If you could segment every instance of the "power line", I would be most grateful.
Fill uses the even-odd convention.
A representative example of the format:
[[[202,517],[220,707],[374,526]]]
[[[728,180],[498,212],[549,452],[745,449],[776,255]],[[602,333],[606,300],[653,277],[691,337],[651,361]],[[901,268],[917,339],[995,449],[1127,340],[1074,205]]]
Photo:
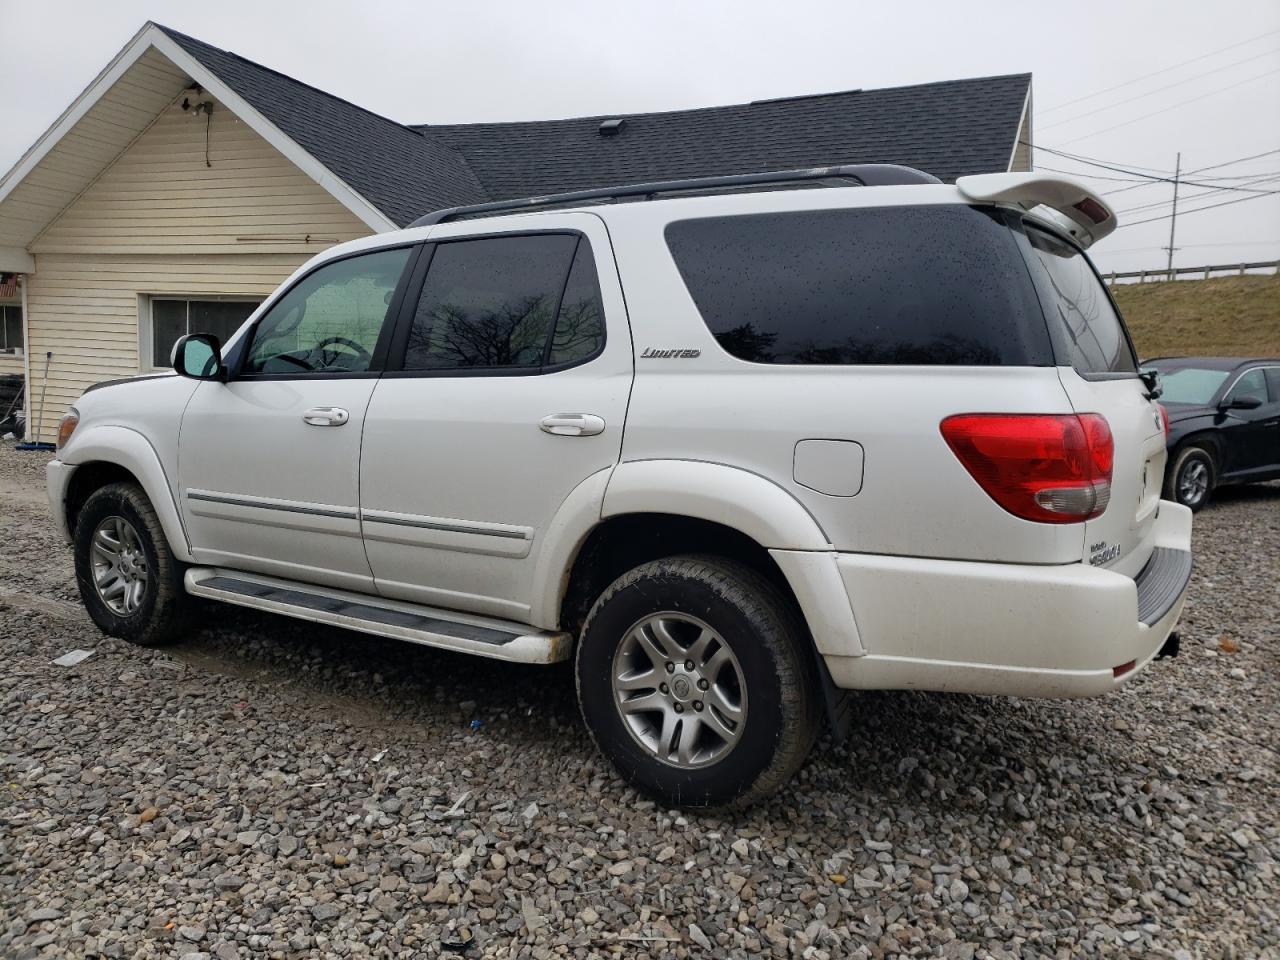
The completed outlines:
[[[1273,149],[1265,152],[1236,160],[1223,162],[1208,166],[1199,168],[1190,173],[1199,173],[1207,170],[1218,169],[1224,166],[1229,166],[1238,163],[1280,153],[1280,149]]]
[[[1086,100],[1091,99],[1149,78],[1166,73],[1187,65],[1207,59],[1216,55],[1257,41],[1280,33],[1280,28],[1259,35],[1180,62],[1113,86],[1045,109],[1039,112],[1043,115]]]
[[[1148,178],[1153,173],[1169,175],[1172,171],[1119,161],[1107,161],[1033,143],[1020,139],[1019,143],[1050,154],[1090,165],[1099,166],[1118,171]]]
[[[1079,171],[1066,170],[1042,165],[1038,165],[1036,169],[1069,175],[1087,177],[1091,179],[1127,183],[1138,183],[1144,185],[1149,185],[1150,181],[1132,178],[1112,177],[1099,175],[1091,173],[1083,173]]]
[[[1091,166],[1150,180],[1168,182],[1166,177],[1157,176],[1138,170],[1130,169],[1126,166],[1119,166],[1113,163],[1070,153],[1041,145],[1032,144],[1028,141],[1019,141],[1019,143],[1030,146],[1034,149]],[[1163,173],[1172,173],[1172,171],[1159,171]],[[1146,168],[1153,170],[1157,168]]]
[[[1117,210],[1117,214],[1133,213],[1168,205],[1171,201],[1162,200],[1148,203],[1128,208]],[[1182,197],[1184,201],[1208,196],[1228,191],[1230,188],[1218,187]],[[1275,182],[1280,179],[1280,174],[1257,178],[1249,182],[1251,186],[1258,184]],[[1269,194],[1275,191],[1263,190],[1250,190],[1249,192],[1260,194]],[[1182,183],[1190,183],[1190,181],[1183,180]]]
[[[1167,107],[1138,116],[1117,124],[1076,137],[1064,142],[1068,144],[1091,138],[1120,128],[1126,127],[1145,119],[1175,110],[1181,107],[1233,89],[1280,72],[1280,67],[1273,69],[1201,95],[1179,102]]]
[[[1199,168],[1187,172],[1191,175],[1257,159],[1280,153],[1280,149],[1273,149],[1262,153],[1223,162]],[[1125,187],[1109,191],[1102,195],[1107,196],[1133,189],[1138,187]],[[1151,184],[1143,183],[1137,186],[1146,186]],[[1246,178],[1256,175],[1245,175]]]
[[[1072,117],[1045,125],[1039,125],[1038,129],[1043,130],[1073,122],[1129,103],[1165,92],[1173,88],[1262,58],[1280,54],[1280,50],[1267,50],[1262,53],[1218,67],[1137,95],[1086,112]]]
[[[1097,160],[1033,144],[1029,144],[1036,149],[1089,165],[1142,178],[1149,183],[1186,183],[1193,186],[1207,187],[1226,190],[1238,190],[1244,192],[1254,192],[1246,187],[1222,185],[1206,181],[1193,181],[1178,177],[1163,177],[1128,169]],[[1201,169],[1212,169],[1240,161],[1230,161]],[[1137,187],[1129,187],[1107,192],[1116,193]],[[1090,174],[1074,174],[1081,176],[1094,176]],[[1027,140],[1019,142],[1027,145]],[[1142,183],[1138,186],[1147,185],[1147,183]]]
[[[1256,194],[1204,206],[1180,212],[1182,216],[1211,209],[1248,201],[1263,199],[1269,196],[1280,195],[1280,189],[1263,194]],[[1116,229],[1169,219],[1172,215],[1165,215],[1121,224]]]

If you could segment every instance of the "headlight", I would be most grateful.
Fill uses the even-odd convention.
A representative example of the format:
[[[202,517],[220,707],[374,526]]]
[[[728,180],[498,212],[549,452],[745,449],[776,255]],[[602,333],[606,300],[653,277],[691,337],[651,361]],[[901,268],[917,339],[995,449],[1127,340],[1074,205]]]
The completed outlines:
[[[78,425],[80,418],[78,412],[75,408],[71,408],[61,419],[59,425],[56,444],[56,448],[59,452],[66,445]]]

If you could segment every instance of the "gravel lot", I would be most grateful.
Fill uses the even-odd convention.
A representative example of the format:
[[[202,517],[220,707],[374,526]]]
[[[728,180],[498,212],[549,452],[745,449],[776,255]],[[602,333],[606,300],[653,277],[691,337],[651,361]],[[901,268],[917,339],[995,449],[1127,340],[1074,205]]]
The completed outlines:
[[[735,815],[699,816],[654,807],[617,782],[580,727],[568,669],[515,668],[228,608],[209,608],[209,627],[176,647],[151,652],[101,637],[80,610],[68,552],[52,533],[43,496],[43,455],[17,452],[0,448],[0,885],[0,957],[490,957],[615,956],[1280,957],[1280,698],[1277,623],[1280,619],[1280,485],[1227,491],[1196,520],[1196,579],[1182,625],[1183,652],[1106,699],[1065,703],[894,693],[863,695],[848,743],[824,741],[794,787],[766,806]],[[96,653],[69,669],[49,661],[76,647]]]

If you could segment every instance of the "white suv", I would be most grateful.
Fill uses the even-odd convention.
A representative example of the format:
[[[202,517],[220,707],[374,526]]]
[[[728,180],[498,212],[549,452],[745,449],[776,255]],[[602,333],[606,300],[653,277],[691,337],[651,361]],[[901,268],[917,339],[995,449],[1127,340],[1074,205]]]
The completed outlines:
[[[1115,229],[1114,212],[1074,181],[1032,173],[973,176],[948,186],[906,167],[860,166],[640,186],[443,211],[407,229],[337,246],[300,268],[225,345],[201,333],[178,341],[172,373],[92,387],[65,418],[47,480],[54,514],[74,549],[79,586],[91,617],[108,634],[151,645],[176,637],[196,596],[493,658],[539,664],[574,658],[582,713],[596,741],[626,780],[671,804],[749,803],[788,781],[828,720],[839,728],[848,690],[897,688],[1045,697],[1084,697],[1110,691],[1177,644],[1173,633],[1190,574],[1190,511],[1160,498],[1167,427],[1112,301],[1081,248]]]

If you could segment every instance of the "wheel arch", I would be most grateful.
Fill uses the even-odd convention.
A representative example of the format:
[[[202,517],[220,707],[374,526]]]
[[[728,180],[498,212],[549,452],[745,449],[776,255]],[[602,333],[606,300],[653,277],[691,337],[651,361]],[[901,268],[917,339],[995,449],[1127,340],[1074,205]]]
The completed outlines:
[[[193,562],[190,547],[172,491],[159,457],[149,441],[141,433],[125,427],[106,425],[92,428],[85,435],[76,435],[72,446],[63,455],[62,463],[72,469],[65,485],[61,506],[67,529],[73,533],[77,514],[93,491],[113,482],[134,482],[141,488],[154,508],[173,553],[182,561]]]
[[[683,553],[720,555],[745,562],[779,587],[801,615],[818,653],[851,656],[865,654],[831,543],[814,518],[789,492],[761,476],[731,466],[695,461],[635,461],[592,476],[568,497],[548,531],[548,544],[541,550],[534,623],[547,628],[577,631],[595,597],[627,569],[653,559]]]

